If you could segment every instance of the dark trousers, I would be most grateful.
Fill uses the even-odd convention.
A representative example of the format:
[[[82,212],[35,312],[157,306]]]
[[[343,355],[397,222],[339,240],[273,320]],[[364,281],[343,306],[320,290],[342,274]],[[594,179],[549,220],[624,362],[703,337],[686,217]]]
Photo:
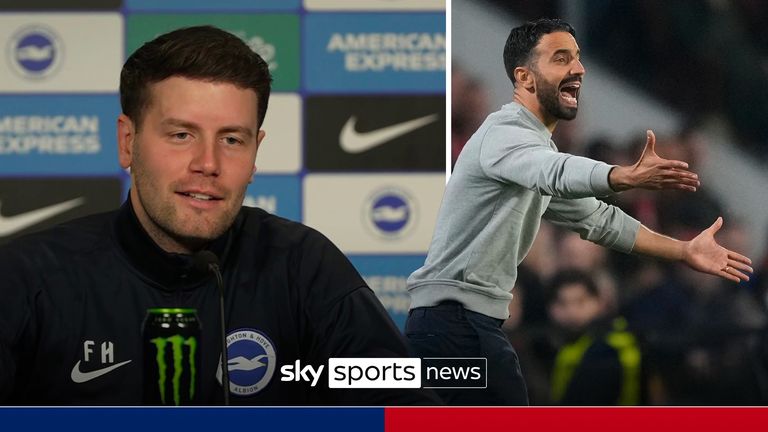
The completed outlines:
[[[527,389],[521,371],[517,354],[501,329],[502,320],[467,310],[459,302],[443,302],[436,306],[417,308],[410,311],[406,323],[405,332],[415,357],[483,357],[488,359],[487,382],[487,389],[435,389],[436,393],[449,405],[528,405]]]

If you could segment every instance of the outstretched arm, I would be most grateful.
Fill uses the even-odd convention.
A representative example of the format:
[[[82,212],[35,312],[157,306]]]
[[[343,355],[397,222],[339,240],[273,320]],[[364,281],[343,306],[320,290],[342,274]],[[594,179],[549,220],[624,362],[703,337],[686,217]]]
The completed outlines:
[[[654,232],[642,225],[637,235],[633,252],[671,260],[682,261],[695,270],[724,278],[737,283],[741,280],[750,280],[746,273],[752,273],[751,260],[745,256],[722,247],[715,241],[714,236],[723,224],[723,219],[719,216],[715,223],[690,241],[681,241]]]
[[[663,159],[655,153],[656,138],[652,131],[648,129],[646,146],[637,163],[631,166],[616,166],[609,173],[609,184],[614,191],[622,191],[634,188],[657,190],[664,189],[677,189],[695,192],[699,184],[698,176],[692,172],[688,171],[688,163],[681,161]]]

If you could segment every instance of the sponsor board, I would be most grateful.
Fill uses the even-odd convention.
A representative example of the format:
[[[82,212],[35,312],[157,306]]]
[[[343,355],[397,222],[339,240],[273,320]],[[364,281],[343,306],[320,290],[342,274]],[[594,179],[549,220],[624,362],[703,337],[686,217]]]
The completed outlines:
[[[116,130],[116,120],[120,110],[117,94],[111,95],[76,95],[62,96],[56,95],[0,96],[0,171],[3,175],[56,174],[117,174],[120,170],[117,157]]]
[[[179,28],[200,25],[211,25],[219,27],[239,37],[267,62],[274,79],[271,91],[290,91],[297,90],[299,86],[299,16],[292,14],[240,14],[236,15],[220,14],[142,14],[129,16],[126,21],[127,30],[126,55],[128,56],[144,43],[162,34]]]
[[[411,273],[422,266],[427,255],[395,256],[365,256],[351,255],[349,259],[384,306],[397,326],[403,331],[410,304],[410,297],[406,288],[406,282]]]
[[[309,174],[304,179],[304,222],[328,236],[346,254],[373,254],[390,253],[395,254],[426,253],[432,234],[445,183],[443,174],[418,174],[396,175],[392,174],[370,175],[362,174],[352,175]]]
[[[370,11],[381,10],[445,10],[445,0],[359,0],[355,1],[345,0],[304,0],[304,5],[307,10],[316,10],[320,11],[337,10],[361,11],[366,10]]]
[[[122,181],[122,186],[121,201],[125,201],[128,198],[130,189],[132,186],[132,181],[130,173],[126,170],[122,170],[118,174],[118,178]]]
[[[119,77],[122,64],[123,22],[121,15],[116,13],[63,14],[24,14],[11,13],[0,15],[0,45],[4,54],[0,60],[0,92],[18,93],[41,92],[117,92],[119,84]]]
[[[258,172],[252,183],[248,186],[243,205],[250,207],[258,207],[270,213],[289,219],[296,221],[301,221],[301,186],[299,177],[293,176],[259,175]]]
[[[206,11],[213,10],[217,11],[244,10],[297,10],[300,6],[301,0],[218,0],[214,2],[210,0],[125,0],[125,9],[134,11],[138,10],[147,11],[169,10],[192,11]]]
[[[0,245],[28,233],[38,231],[75,218],[118,208],[121,202],[121,180],[116,177],[101,177],[81,178],[65,177],[59,178],[52,177],[48,178],[0,178]]]
[[[304,21],[303,46],[305,55],[304,70],[306,89],[316,92],[375,92],[404,91],[424,93],[443,93],[445,89],[445,67],[446,57],[445,14],[394,14],[390,13],[352,14],[324,14],[307,14]]]
[[[445,172],[445,100],[444,96],[382,96],[325,96],[309,97],[306,102],[306,166],[309,171],[370,171],[374,170],[435,171]]]
[[[262,129],[267,133],[259,148],[256,161],[259,173],[276,174],[298,173],[301,168],[301,149],[302,99],[296,94],[286,93],[270,95],[267,114]]]

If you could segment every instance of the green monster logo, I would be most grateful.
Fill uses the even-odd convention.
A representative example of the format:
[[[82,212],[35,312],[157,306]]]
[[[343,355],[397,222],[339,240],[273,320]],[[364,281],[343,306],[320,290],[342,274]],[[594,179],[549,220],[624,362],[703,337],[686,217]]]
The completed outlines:
[[[157,353],[156,358],[159,370],[159,377],[158,382],[162,404],[166,403],[165,387],[166,383],[167,367],[165,360],[165,349],[167,344],[170,343],[172,348],[174,373],[172,380],[173,388],[173,399],[176,406],[180,405],[180,384],[183,367],[183,346],[189,346],[189,361],[190,375],[189,398],[190,400],[194,399],[194,393],[196,373],[195,354],[197,343],[196,338],[192,337],[186,338],[180,335],[176,335],[166,338],[156,338],[149,340],[157,347]]]

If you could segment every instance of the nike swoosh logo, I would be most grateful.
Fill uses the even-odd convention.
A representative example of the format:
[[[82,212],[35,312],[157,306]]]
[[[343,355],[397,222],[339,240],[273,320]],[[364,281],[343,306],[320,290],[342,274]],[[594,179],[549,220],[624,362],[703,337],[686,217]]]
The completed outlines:
[[[0,214],[0,237],[8,236],[53,217],[59,214],[81,205],[86,199],[81,197],[57,204],[9,217],[5,217]]]
[[[122,366],[131,362],[133,360],[128,360],[123,362],[112,365],[108,367],[92,371],[86,372],[80,372],[80,361],[78,360],[71,372],[71,379],[76,383],[83,383],[89,381],[106,374]]]
[[[346,152],[353,154],[361,153],[369,150],[435,121],[440,117],[437,113],[371,131],[362,133],[356,131],[355,126],[358,119],[354,116],[350,117],[344,125],[340,135],[340,146]]]

